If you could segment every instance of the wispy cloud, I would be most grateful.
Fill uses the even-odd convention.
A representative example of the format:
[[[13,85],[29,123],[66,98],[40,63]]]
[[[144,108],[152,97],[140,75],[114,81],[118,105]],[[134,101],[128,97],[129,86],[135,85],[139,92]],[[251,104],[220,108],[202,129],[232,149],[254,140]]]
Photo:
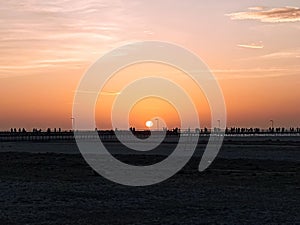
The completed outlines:
[[[111,96],[119,95],[122,93],[120,92],[109,92],[105,91],[107,92],[102,91],[100,94],[102,95]]]
[[[241,59],[239,60],[243,61],[247,60],[245,61],[252,60],[250,61],[257,60],[281,60],[286,59],[291,60],[296,59],[297,61],[300,57],[300,50],[299,48],[297,49],[289,49],[273,52],[261,55],[256,56],[254,57],[249,57]],[[291,65],[293,65],[292,63]]]
[[[265,9],[265,7],[260,6],[256,6],[254,7],[250,7],[247,9],[255,11],[260,11]]]
[[[220,80],[235,79],[249,79],[268,78],[283,77],[298,76],[298,75],[300,71],[300,67],[298,65],[297,67],[291,68],[263,68],[243,69],[221,69],[213,70],[214,73],[218,75],[218,79]]]
[[[294,50],[286,51],[276,52],[272,53],[261,56],[260,57],[260,58],[269,59],[275,59],[292,58],[300,58],[300,51],[299,49],[297,50],[298,49]]]
[[[254,20],[258,20],[262,22],[269,23],[293,22],[299,22],[300,20],[300,8],[296,7],[290,7],[285,7],[279,8],[265,9],[261,7],[252,7],[251,6],[250,11],[238,12],[227,14],[225,15],[229,16],[232,20],[248,20],[246,19]]]
[[[135,24],[134,19],[127,11],[132,3],[125,4],[121,1],[95,0],[76,1],[64,0],[25,0],[23,1],[10,1],[0,5],[0,76],[5,76],[19,75],[21,70],[22,74],[28,74],[43,70],[48,71],[49,67],[60,67],[64,65],[67,68],[73,68],[88,62],[93,62],[97,57],[111,48],[119,44],[129,32],[124,32],[130,24]]]
[[[281,72],[285,72],[289,70],[285,68],[253,68],[251,69],[216,69],[212,70],[212,72],[217,73],[268,73]]]
[[[237,46],[242,48],[255,49],[262,49],[264,48],[264,44],[263,46],[262,42],[260,42],[258,43],[244,44],[238,44]]]

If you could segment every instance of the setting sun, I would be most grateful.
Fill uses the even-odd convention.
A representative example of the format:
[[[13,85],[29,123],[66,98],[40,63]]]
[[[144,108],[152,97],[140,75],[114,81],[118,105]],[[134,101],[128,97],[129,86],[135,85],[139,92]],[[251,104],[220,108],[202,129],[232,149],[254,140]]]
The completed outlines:
[[[153,126],[153,122],[150,120],[148,121],[146,121],[145,125],[149,128],[151,128]]]

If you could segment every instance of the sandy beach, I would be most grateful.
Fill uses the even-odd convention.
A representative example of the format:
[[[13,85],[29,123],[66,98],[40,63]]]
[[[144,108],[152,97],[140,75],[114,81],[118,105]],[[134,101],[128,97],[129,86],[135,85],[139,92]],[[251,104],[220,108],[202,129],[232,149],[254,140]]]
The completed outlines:
[[[261,143],[245,143],[235,140],[225,143],[218,156],[209,169],[201,173],[197,171],[202,145],[198,145],[197,152],[184,169],[166,181],[152,186],[142,187],[128,187],[113,183],[94,173],[76,149],[75,143],[1,143],[0,164],[0,224],[7,224],[300,224],[299,210],[300,206],[300,147],[298,139],[288,145],[282,140],[277,140]],[[111,144],[115,157],[125,162],[135,162],[146,163],[159,161],[165,158],[164,154],[135,155],[121,154],[116,149],[122,148],[117,144]],[[161,148],[166,150],[172,146],[162,144]]]

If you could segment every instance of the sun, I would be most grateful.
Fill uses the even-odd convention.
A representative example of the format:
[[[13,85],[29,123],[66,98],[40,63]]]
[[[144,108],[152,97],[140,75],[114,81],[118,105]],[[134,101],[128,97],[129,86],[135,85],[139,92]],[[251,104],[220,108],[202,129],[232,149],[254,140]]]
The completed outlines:
[[[150,121],[146,121],[145,125],[149,128],[153,126],[153,122],[149,120]]]

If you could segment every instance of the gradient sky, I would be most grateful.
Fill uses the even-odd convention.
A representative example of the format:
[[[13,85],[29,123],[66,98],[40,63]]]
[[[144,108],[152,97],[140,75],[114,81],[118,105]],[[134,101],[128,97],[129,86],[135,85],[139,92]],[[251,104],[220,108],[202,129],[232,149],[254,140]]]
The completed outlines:
[[[211,69],[219,81],[224,94],[228,113],[228,126],[249,126],[268,127],[270,119],[274,120],[276,126],[300,126],[300,40],[300,2],[292,0],[287,1],[273,0],[266,1],[250,0],[236,1],[232,0],[222,1],[175,0],[153,1],[139,0],[125,1],[87,0],[81,1],[49,0],[2,1],[0,8],[0,129],[8,129],[12,127],[40,128],[55,127],[71,128],[72,104],[75,90],[81,77],[91,64],[102,55],[114,48],[134,41],[151,40],[165,41],[181,45],[198,55]],[[133,110],[131,121],[133,125],[143,129],[145,119],[153,117],[159,105],[161,116],[171,115],[168,119],[168,127],[178,126],[177,116],[168,104],[154,99],[151,103],[149,99]],[[110,114],[107,108],[120,90],[120,85],[118,81],[109,83],[102,95],[105,107],[99,106],[96,111],[100,118],[99,128],[109,128],[109,124],[105,123]],[[203,124],[209,126],[209,115],[206,102],[201,100],[197,107]],[[123,75],[130,77],[128,71],[123,71]],[[146,105],[148,114],[142,112]],[[189,82],[183,81],[184,86],[189,86]]]

